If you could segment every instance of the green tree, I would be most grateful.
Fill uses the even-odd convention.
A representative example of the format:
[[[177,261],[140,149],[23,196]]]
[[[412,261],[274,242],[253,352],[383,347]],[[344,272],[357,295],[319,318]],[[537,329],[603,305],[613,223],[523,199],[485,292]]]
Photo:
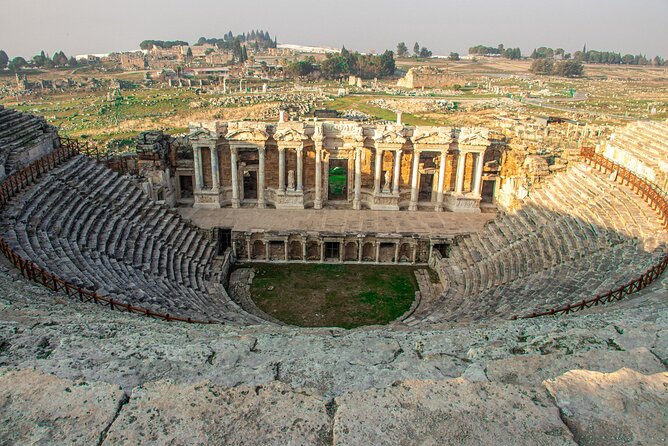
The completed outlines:
[[[71,67],[76,67],[78,66],[78,62],[74,56],[71,56],[68,61],[68,65]]]
[[[581,77],[584,72],[584,67],[582,63],[578,61],[574,60],[562,60],[555,64],[552,70],[551,74],[567,77]]]
[[[47,56],[46,56],[44,51],[42,50],[40,54],[34,56],[32,60],[33,60],[33,64],[37,67],[43,67],[46,61]]]
[[[415,42],[413,49],[414,56],[417,57],[419,56],[420,50],[420,46],[418,42]]]
[[[397,57],[403,58],[408,57],[409,57],[409,52],[407,47],[405,43],[404,42],[400,42],[397,46]]]
[[[27,64],[26,60],[22,57],[18,56],[16,57],[15,57],[9,62],[8,67],[10,71],[17,72],[22,68],[28,65]]]
[[[9,62],[9,59],[7,54],[4,50],[0,50],[0,70],[2,70],[6,68]]]
[[[460,60],[460,56],[459,53],[455,52],[451,52],[449,55],[448,59],[452,61],[456,61]]]
[[[529,71],[535,74],[548,75],[553,73],[554,63],[551,59],[537,58],[532,63],[529,69]]]
[[[422,58],[429,58],[432,56],[432,52],[425,47],[422,47],[419,52],[419,56]]]
[[[394,75],[395,70],[396,68],[396,64],[394,58],[394,54],[391,50],[386,50],[383,54],[379,56],[380,70],[380,77],[390,76]]]

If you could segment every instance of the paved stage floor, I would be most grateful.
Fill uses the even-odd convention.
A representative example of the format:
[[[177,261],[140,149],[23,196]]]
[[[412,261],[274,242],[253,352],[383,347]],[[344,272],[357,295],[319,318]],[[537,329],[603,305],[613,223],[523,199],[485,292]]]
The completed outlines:
[[[251,232],[270,231],[304,231],[346,233],[362,232],[367,233],[397,233],[439,236],[449,236],[480,231],[487,221],[494,219],[495,213],[468,214],[447,212],[419,211],[415,212],[403,211],[388,211],[324,209],[284,210],[248,208],[234,209],[230,208],[210,209],[197,209],[186,207],[177,209],[181,216],[191,221],[199,227],[207,229],[215,227],[231,228],[235,231]]]

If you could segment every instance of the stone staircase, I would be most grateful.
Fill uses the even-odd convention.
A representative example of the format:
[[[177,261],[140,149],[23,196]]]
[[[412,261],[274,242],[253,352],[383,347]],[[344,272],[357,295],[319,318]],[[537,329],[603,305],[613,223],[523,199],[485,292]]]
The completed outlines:
[[[407,323],[413,325],[429,322],[459,322],[509,317],[557,307],[605,292],[627,282],[646,271],[664,255],[668,239],[654,211],[627,187],[614,183],[585,165],[577,165],[565,173],[557,175],[542,189],[532,191],[524,206],[516,212],[507,214],[488,224],[482,233],[463,238],[452,248],[450,257],[439,261],[440,277],[448,277],[448,286],[437,301],[427,306],[421,306]]]
[[[203,234],[170,210],[154,204],[132,181],[82,156],[78,156],[54,170],[41,181],[16,198],[4,214],[1,228],[3,237],[21,256],[31,260],[51,273],[81,287],[126,303],[177,316],[239,324],[251,324],[261,322],[259,318],[248,314],[231,301],[222,285],[211,281],[215,246]]]
[[[56,140],[55,128],[47,124],[44,118],[22,113],[12,109],[6,108],[0,105],[0,165],[5,165],[5,173],[9,173],[17,169],[18,165],[25,164],[22,159],[26,151],[46,140],[50,139],[54,141]]]

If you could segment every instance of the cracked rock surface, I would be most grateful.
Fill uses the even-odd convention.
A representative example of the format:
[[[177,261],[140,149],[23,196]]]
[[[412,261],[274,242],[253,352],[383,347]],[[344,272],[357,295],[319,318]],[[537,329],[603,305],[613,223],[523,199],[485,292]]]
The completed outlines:
[[[400,325],[355,329],[299,329],[288,326],[200,326],[156,321],[74,301],[21,279],[0,260],[0,417],[0,444],[139,444],[273,444],[320,444],[571,444],[592,444],[607,418],[622,430],[615,438],[630,439],[631,444],[657,444],[659,428],[665,432],[665,398],[654,383],[665,374],[668,355],[668,302],[666,288],[652,287],[630,300],[567,317],[438,326],[420,330]],[[628,387],[611,382],[589,389],[589,378],[599,380],[627,367]],[[576,375],[581,368],[594,375]],[[589,418],[569,414],[586,412]]]

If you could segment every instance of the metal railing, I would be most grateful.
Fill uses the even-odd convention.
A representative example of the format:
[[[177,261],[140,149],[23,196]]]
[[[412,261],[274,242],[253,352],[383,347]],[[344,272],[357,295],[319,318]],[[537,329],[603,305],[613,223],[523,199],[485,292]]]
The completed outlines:
[[[581,157],[590,165],[604,172],[613,175],[612,179],[628,186],[637,194],[641,196],[658,214],[664,228],[668,230],[668,195],[657,186],[638,176],[630,170],[619,164],[595,152],[595,148],[581,148]],[[666,253],[658,263],[649,269],[645,273],[625,284],[608,292],[580,302],[571,303],[561,307],[521,316],[515,316],[511,319],[523,319],[551,315],[559,315],[568,314],[611,302],[620,300],[643,289],[649,285],[663,273],[668,266],[668,255]]]
[[[0,235],[0,250],[5,256],[20,272],[27,279],[40,284],[55,292],[61,292],[72,298],[85,302],[92,302],[119,311],[139,314],[156,319],[202,324],[211,324],[216,322],[182,317],[158,312],[145,308],[114,300],[73,284],[50,273],[33,262],[22,257]],[[0,211],[4,211],[11,199],[36,182],[44,175],[78,155],[83,154],[102,162],[108,161],[98,150],[94,151],[88,146],[77,141],[63,138],[60,147],[18,171],[6,177],[0,185]]]

